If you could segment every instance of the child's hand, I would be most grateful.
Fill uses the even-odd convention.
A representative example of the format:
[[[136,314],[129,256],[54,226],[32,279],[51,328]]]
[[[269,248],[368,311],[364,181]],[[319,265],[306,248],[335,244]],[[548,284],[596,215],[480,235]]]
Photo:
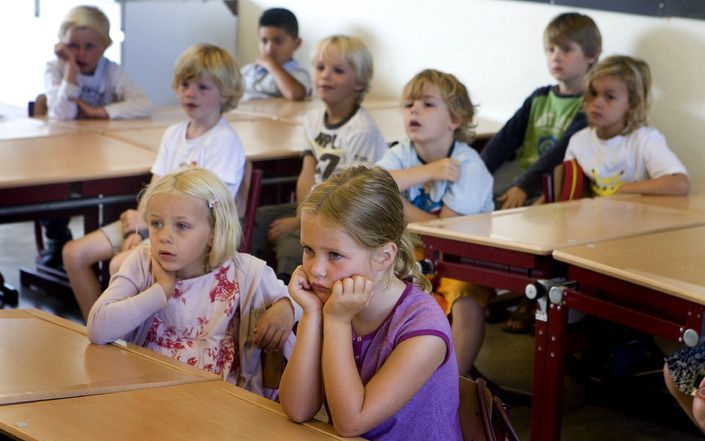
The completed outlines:
[[[525,192],[521,188],[516,186],[512,186],[501,196],[496,199],[502,203],[500,209],[507,209],[519,207],[523,206],[526,200],[527,196]]]
[[[75,64],[75,57],[73,53],[64,42],[60,42],[54,45],[54,52],[57,57],[58,58],[66,63]]]
[[[300,226],[300,220],[296,217],[284,217],[276,220],[272,222],[268,231],[267,238],[269,241],[273,241],[281,235],[293,231]]]
[[[458,160],[449,158],[444,158],[433,162],[429,166],[433,169],[432,173],[434,181],[445,181],[456,182],[460,176],[460,163]]]
[[[288,299],[281,299],[268,308],[256,323],[254,331],[253,343],[266,352],[275,351],[281,351],[294,325],[294,313],[292,305]]]
[[[276,62],[272,56],[268,53],[263,53],[261,52],[259,56],[257,58],[255,62],[257,64],[269,70],[270,70],[270,66]]]
[[[324,306],[323,311],[325,317],[331,317],[340,319],[349,322],[370,303],[373,293],[373,285],[372,281],[362,276],[356,275],[335,282],[333,286],[331,296]]]
[[[69,100],[74,101],[78,105],[80,114],[85,118],[92,119],[107,119],[110,117],[104,107],[99,107],[93,106],[82,100],[78,98],[72,97]]]
[[[153,257],[151,257],[151,269],[153,278],[157,284],[161,286],[168,300],[171,298],[174,292],[176,281],[175,272],[166,271],[157,260]]]
[[[323,307],[323,303],[313,291],[309,282],[306,274],[301,265],[299,265],[292,274],[288,287],[288,291],[291,296],[303,309],[305,314],[306,313],[320,314]]]
[[[127,251],[137,247],[142,241],[142,237],[137,233],[132,233],[123,240],[121,247],[121,251]]]
[[[128,209],[123,212],[120,216],[120,220],[122,227],[123,232],[132,231],[138,231],[145,228],[146,226],[139,211],[132,209]]]

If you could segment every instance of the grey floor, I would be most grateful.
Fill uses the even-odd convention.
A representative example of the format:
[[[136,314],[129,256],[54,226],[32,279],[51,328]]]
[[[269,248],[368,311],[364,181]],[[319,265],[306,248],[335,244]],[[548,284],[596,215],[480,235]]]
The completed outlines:
[[[665,393],[656,374],[644,380],[635,387],[619,389],[602,387],[597,382],[579,382],[569,375],[565,378],[564,412],[562,439],[572,441],[613,440],[642,440],[646,441],[667,440],[691,441],[704,438],[678,409],[674,401]],[[531,391],[533,355],[533,337],[526,335],[515,335],[501,332],[501,324],[488,324],[486,338],[476,365],[483,375],[506,390],[525,392]],[[19,287],[19,266],[32,266],[35,256],[32,223],[11,224],[0,224],[0,271],[5,277],[7,282]],[[43,309],[77,322],[82,323],[78,308],[72,299],[60,298],[25,287],[20,292],[20,307]],[[526,399],[519,394],[504,394],[505,401],[509,401],[512,420],[522,440],[529,440],[529,420],[530,408]],[[74,219],[70,225],[75,237],[82,234],[80,219]],[[666,354],[677,347],[669,342],[656,341]]]

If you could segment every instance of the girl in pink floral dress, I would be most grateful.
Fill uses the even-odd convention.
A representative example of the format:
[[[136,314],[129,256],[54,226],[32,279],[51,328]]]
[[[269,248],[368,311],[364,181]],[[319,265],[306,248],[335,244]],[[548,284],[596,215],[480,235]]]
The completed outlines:
[[[88,320],[88,335],[92,342],[102,344],[121,338],[222,376],[227,381],[271,398],[277,394],[265,389],[262,380],[261,351],[289,351],[293,343],[292,328],[301,311],[290,299],[286,288],[264,261],[249,255],[236,252],[241,233],[236,207],[227,188],[218,177],[204,169],[194,168],[166,175],[151,185],[144,194],[139,205],[151,230],[149,244],[141,246],[126,259],[90,312]]]

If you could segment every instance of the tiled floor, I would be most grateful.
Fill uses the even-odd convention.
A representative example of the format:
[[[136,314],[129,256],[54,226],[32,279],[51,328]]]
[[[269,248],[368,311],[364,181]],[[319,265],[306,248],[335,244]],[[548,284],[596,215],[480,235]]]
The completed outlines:
[[[642,440],[646,441],[667,440],[689,441],[703,439],[661,386],[658,374],[641,382],[639,387],[617,389],[601,387],[596,383],[581,384],[568,375],[565,380],[564,413],[562,439],[572,441],[615,440]],[[487,325],[487,335],[477,363],[480,372],[495,383],[505,388],[520,391],[530,391],[533,356],[533,340],[531,336],[507,334],[501,331],[501,324]],[[0,224],[0,270],[10,284],[18,285],[18,267],[23,266],[32,266],[34,258],[32,223]],[[35,307],[55,313],[81,323],[80,313],[73,299],[57,298],[50,294],[22,288],[20,298],[20,307]],[[505,400],[510,402],[512,420],[522,439],[529,440],[529,419],[530,409],[526,403],[505,394]],[[70,224],[75,236],[82,234],[80,222],[76,219]],[[668,342],[658,341],[659,346],[667,353],[676,347]],[[606,394],[605,389],[614,391]]]

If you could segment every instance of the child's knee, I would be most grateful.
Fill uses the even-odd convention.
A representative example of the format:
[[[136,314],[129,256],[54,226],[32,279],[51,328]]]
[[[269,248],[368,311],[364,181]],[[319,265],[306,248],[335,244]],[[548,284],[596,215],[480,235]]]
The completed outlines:
[[[77,240],[70,240],[63,246],[62,251],[62,255],[63,261],[65,266],[75,266],[80,265],[81,261],[82,252],[81,247]]]
[[[454,321],[459,320],[466,322],[473,322],[484,323],[484,313],[483,309],[477,301],[470,297],[460,297],[456,299],[451,308],[451,313]]]

